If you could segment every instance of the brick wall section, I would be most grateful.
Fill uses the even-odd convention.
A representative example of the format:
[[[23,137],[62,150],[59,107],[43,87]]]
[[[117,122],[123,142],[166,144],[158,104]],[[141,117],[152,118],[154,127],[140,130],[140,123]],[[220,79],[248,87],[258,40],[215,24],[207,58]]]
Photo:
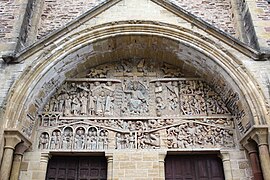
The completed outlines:
[[[19,12],[15,10],[19,8],[19,7],[18,3],[14,0],[0,0],[0,39],[2,42],[5,41],[10,41],[11,36],[12,38],[13,27]]]
[[[100,0],[71,0],[67,1],[63,0],[45,0],[38,31],[37,38],[39,39],[54,30],[55,30],[64,25],[85,12],[95,6],[101,2]],[[214,2],[210,0],[198,0],[194,1],[186,0],[172,0],[170,1],[176,4],[197,16],[200,17],[209,23],[232,35],[236,34],[235,33],[235,28],[233,24],[231,7],[230,0],[218,0]]]
[[[88,10],[94,7],[100,3],[104,1],[105,0],[44,0],[44,4],[41,16],[41,20],[39,25],[37,37],[39,39],[44,36],[57,29],[63,26],[75,18],[84,13]]]
[[[258,10],[256,11],[258,12],[257,17],[259,19],[263,22],[265,22],[266,27],[265,25],[264,29],[265,33],[266,33],[270,34],[270,7],[270,3],[269,3],[265,0],[257,0],[256,2],[256,6]],[[266,44],[270,47],[270,35],[269,36],[266,40]]]
[[[240,1],[245,3],[247,7],[251,17],[250,17],[254,27],[254,29],[258,42],[259,49],[262,51],[269,51],[270,45],[270,4],[265,0],[252,0],[246,1],[242,0]],[[245,22],[245,17],[244,20]]]
[[[201,18],[207,22],[224,31],[232,35],[235,35],[236,33],[233,20],[233,12],[231,2],[230,0],[193,0],[195,1],[187,0],[168,0],[175,4],[197,16]]]

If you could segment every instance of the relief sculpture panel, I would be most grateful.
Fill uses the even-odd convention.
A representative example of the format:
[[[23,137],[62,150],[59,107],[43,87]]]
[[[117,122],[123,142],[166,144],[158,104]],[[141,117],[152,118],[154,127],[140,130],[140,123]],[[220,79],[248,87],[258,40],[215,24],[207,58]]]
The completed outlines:
[[[88,150],[98,150],[113,149],[117,150],[128,149],[156,149],[160,148],[175,149],[204,148],[230,148],[234,146],[234,139],[235,133],[234,122],[240,122],[244,114],[238,116],[234,115],[242,111],[231,112],[237,108],[237,94],[233,94],[230,99],[225,99],[208,84],[198,77],[186,77],[178,68],[166,63],[140,59],[133,59],[101,65],[90,69],[85,77],[78,77],[71,79],[67,79],[63,85],[58,89],[45,106],[43,111],[39,115],[39,123],[37,143],[37,148],[41,150],[49,149],[52,150],[71,150],[75,151]]]

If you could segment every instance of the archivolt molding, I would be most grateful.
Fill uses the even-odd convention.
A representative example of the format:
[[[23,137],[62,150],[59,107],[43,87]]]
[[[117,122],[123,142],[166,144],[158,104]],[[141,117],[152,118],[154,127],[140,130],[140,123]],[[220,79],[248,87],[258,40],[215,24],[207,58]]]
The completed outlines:
[[[86,61],[86,58],[81,58],[81,60],[69,60],[69,62],[64,62],[63,59],[75,59],[78,51],[84,48],[93,48],[94,44],[106,39],[125,36],[134,36],[138,35],[148,37],[156,37],[171,40],[196,50],[210,58],[214,64],[225,71],[234,82],[234,88],[239,89],[247,102],[252,114],[249,121],[255,121],[251,124],[266,124],[265,120],[268,115],[263,95],[256,82],[243,66],[239,60],[235,57],[225,48],[206,37],[195,32],[184,28],[153,22],[134,22],[117,22],[86,29],[73,34],[61,37],[58,40],[54,37],[52,41],[45,44],[38,44],[22,54],[21,58],[26,60],[31,58],[42,51],[41,55],[36,59],[29,68],[25,70],[21,76],[14,85],[8,97],[5,115],[6,127],[11,128],[20,128],[30,117],[30,121],[33,121],[33,128],[35,128],[35,117],[27,116],[27,111],[32,108],[32,114],[36,114],[40,107],[43,107],[45,102],[41,102],[42,106],[38,107],[33,104],[37,97],[42,96],[39,90],[51,80],[58,77],[54,74],[50,77],[51,69],[65,67],[61,75],[63,79],[59,79],[45,96],[49,96],[65,80],[67,73],[79,64]],[[95,55],[95,50],[93,50],[91,56]],[[98,66],[98,60],[95,62]],[[50,79],[41,79],[45,77]],[[227,82],[231,85],[233,83]]]

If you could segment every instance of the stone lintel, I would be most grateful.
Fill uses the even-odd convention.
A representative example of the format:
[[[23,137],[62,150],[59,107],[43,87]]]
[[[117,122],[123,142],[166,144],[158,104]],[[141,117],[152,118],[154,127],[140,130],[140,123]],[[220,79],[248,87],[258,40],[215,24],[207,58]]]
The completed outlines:
[[[268,145],[268,126],[263,125],[259,125],[257,126],[253,126],[240,141],[240,142],[248,151],[251,150],[252,150],[254,144],[252,144],[252,140],[256,142],[258,146],[264,145]]]

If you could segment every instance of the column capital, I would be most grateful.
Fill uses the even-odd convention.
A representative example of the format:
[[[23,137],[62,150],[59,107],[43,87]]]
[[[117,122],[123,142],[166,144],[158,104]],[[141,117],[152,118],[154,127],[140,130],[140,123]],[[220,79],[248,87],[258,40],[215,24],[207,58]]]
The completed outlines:
[[[258,144],[258,146],[264,145],[268,145],[268,129],[261,129],[257,131],[256,132],[256,133],[252,135],[254,136],[250,137]]]
[[[30,144],[25,142],[22,142],[20,143],[16,146],[14,154],[17,155],[23,155],[23,154],[31,145]]]
[[[223,162],[226,161],[230,161],[230,155],[228,151],[220,151],[220,155],[219,156]]]
[[[46,163],[47,164],[49,160],[51,157],[52,156],[48,153],[41,153],[40,160],[40,162]]]
[[[245,144],[249,144],[247,143],[252,140],[256,142],[258,145],[259,146],[264,145],[268,145],[268,126],[253,126],[240,141],[240,142],[245,148]]]
[[[113,152],[105,152],[105,156],[107,160],[108,164],[109,163],[113,161]]]
[[[6,135],[4,136],[5,140],[5,144],[4,148],[6,149],[10,149],[15,150],[16,145],[21,142],[21,138],[15,135]]]
[[[160,162],[165,162],[165,159],[167,155],[167,151],[161,151],[158,153],[159,161]]]
[[[251,140],[243,142],[243,144],[242,144],[244,147],[248,152],[248,154],[255,153],[257,153],[257,145],[255,141],[254,140]]]
[[[15,150],[15,148],[19,143],[23,143],[24,145],[28,146],[28,148],[30,147],[32,143],[31,142],[29,139],[24,136],[21,132],[16,129],[5,129],[4,132],[5,143],[5,147],[3,148],[10,148],[14,150]]]

